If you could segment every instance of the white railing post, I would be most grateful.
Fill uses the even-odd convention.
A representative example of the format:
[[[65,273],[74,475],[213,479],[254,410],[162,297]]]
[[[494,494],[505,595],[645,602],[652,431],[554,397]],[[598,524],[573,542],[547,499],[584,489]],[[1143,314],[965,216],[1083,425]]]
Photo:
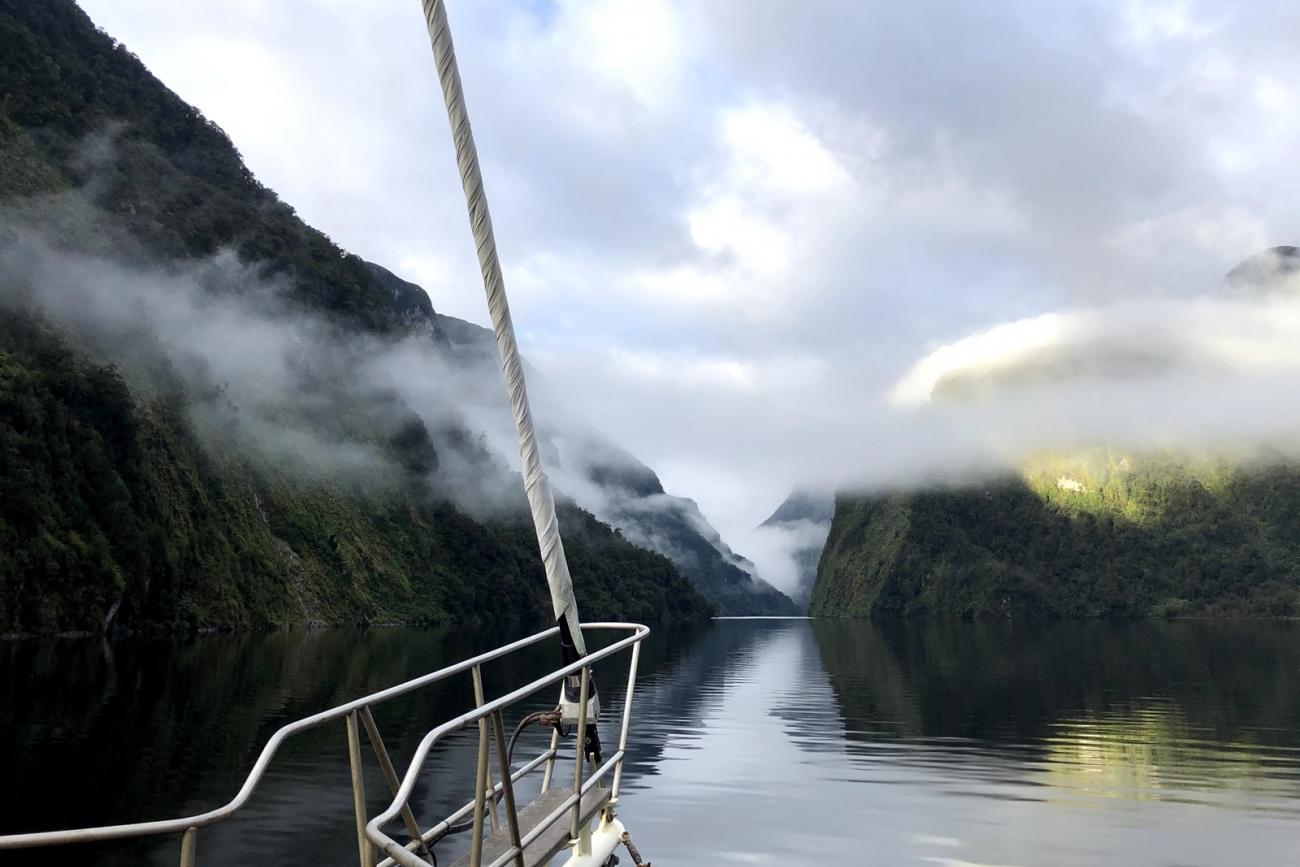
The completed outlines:
[[[581,670],[579,705],[579,716],[575,735],[574,793],[576,797],[571,820],[571,837],[575,842],[579,840],[582,796],[583,769],[586,761],[585,742],[590,668],[585,664]]]
[[[504,727],[502,711],[496,710],[491,714],[493,730],[500,768],[506,819],[512,845],[517,851],[514,859],[517,867],[524,867],[523,849],[518,821],[517,808],[514,795],[512,775],[507,748],[503,732]]]
[[[352,710],[346,717],[349,762],[351,775],[359,860],[361,867],[373,867],[374,863],[370,842],[365,833],[365,828],[367,823],[364,790],[364,783],[360,749],[358,715],[357,710]]]
[[[633,699],[633,696],[641,646],[639,642],[632,646],[631,657],[618,746],[620,757],[614,771],[611,796],[612,802],[616,802],[619,794],[625,757]]]
[[[359,715],[386,780],[393,795],[398,794],[400,782],[369,707],[359,709]],[[423,840],[420,829],[408,802],[402,809],[402,818],[408,832],[416,846],[416,851],[426,861],[432,864],[433,858]]]
[[[485,785],[486,790],[491,798],[487,806],[491,829],[495,832],[499,826],[495,796],[495,786],[489,764]],[[481,708],[486,700],[482,676],[481,667],[475,666],[471,672],[474,691],[476,708]],[[479,720],[480,737],[486,738],[490,737],[490,717]]]
[[[183,833],[181,844],[180,867],[195,867],[196,857],[196,844],[197,828],[191,826]]]
[[[541,789],[543,794],[550,788],[558,750],[559,736],[558,728],[553,728],[551,735],[549,749],[549,755],[545,765]]]
[[[485,800],[493,795],[487,790],[488,766],[488,751],[487,728],[485,720],[481,718],[478,722],[479,739],[474,796],[474,806],[471,849],[471,867],[480,867],[482,854]],[[477,692],[481,692],[481,675],[478,664],[471,669]]]

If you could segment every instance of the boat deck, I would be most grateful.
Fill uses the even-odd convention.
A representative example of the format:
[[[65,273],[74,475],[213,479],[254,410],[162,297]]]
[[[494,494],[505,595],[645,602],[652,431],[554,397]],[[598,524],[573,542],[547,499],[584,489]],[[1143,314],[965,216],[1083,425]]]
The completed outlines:
[[[546,864],[569,844],[570,838],[570,816],[566,813],[524,848],[524,864],[530,867]],[[523,838],[572,794],[572,788],[556,788],[552,787],[518,812],[519,833]],[[484,840],[481,863],[489,866],[511,848],[509,828],[503,817],[500,828]],[[611,789],[595,786],[582,797],[580,825],[585,826],[609,803]],[[469,867],[470,853],[454,861],[452,867]]]

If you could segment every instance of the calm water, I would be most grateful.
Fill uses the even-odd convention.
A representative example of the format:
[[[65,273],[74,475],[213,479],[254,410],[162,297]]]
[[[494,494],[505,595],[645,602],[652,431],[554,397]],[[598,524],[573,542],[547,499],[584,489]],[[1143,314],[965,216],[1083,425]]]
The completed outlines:
[[[645,650],[623,813],[642,852],[657,864],[1224,865],[1300,862],[1300,625],[1267,623],[870,624],[865,622],[723,621],[691,634],[654,634]],[[232,796],[268,734],[287,720],[428,670],[492,642],[431,631],[388,629],[101,643],[93,639],[0,643],[0,832],[154,818],[211,808]],[[342,726],[292,744],[277,760],[263,789],[237,819],[199,834],[199,864],[355,864]],[[468,691],[457,687],[382,708],[375,716],[400,766],[433,718],[468,706]],[[466,798],[472,743],[461,738],[436,755],[414,805],[425,819]],[[95,864],[176,863],[177,843],[77,850]],[[550,653],[489,679],[489,691],[545,669]],[[617,666],[599,673],[608,702],[617,699]],[[377,769],[369,769],[372,812],[384,803]],[[37,863],[9,856],[0,863]]]

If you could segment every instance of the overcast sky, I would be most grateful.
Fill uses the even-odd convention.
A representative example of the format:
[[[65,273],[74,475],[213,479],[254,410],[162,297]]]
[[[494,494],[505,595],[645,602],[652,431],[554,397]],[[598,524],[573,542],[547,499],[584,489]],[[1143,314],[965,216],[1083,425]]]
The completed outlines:
[[[894,0],[451,0],[448,5],[521,343],[529,358],[580,413],[658,470],[670,492],[691,496],[732,539],[765,517],[799,478],[891,460],[887,394],[919,357],[976,331],[1055,310],[1203,295],[1241,258],[1268,245],[1300,242],[1300,3],[898,1]],[[484,324],[486,313],[419,0],[79,0],[95,21],[133,50],[165,83],[227,130],[257,176],[341,245],[425,286],[437,310]]]

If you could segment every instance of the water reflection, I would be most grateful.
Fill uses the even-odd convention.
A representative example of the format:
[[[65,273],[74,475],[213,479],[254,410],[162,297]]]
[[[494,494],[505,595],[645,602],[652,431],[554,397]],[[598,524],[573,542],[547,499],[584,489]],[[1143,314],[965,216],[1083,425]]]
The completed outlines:
[[[1292,860],[1300,835],[1300,631],[1292,624],[1172,623],[918,624],[848,621],[734,621],[687,633],[656,632],[644,647],[623,807],[642,851],[659,864],[1215,864],[1282,863]],[[233,794],[268,734],[290,719],[437,667],[492,644],[493,636],[396,629],[120,642],[109,648],[94,640],[0,643],[0,780],[0,831],[133,820],[207,809]],[[201,864],[353,864],[347,765],[340,727],[291,743],[245,814],[201,836]],[[432,722],[470,707],[468,688],[460,684],[386,705],[375,714],[399,767]],[[425,822],[464,800],[473,759],[473,739],[464,736],[440,748],[413,801]],[[175,863],[175,843],[168,843],[91,854],[90,864]],[[488,676],[490,692],[542,674],[554,660],[549,650]],[[619,707],[623,673],[617,664],[599,672],[607,707]],[[386,802],[376,767],[368,770],[372,810]],[[524,743],[532,751],[545,739],[539,731]]]
[[[842,718],[843,747],[864,780],[922,789],[909,816],[927,812],[932,820],[911,839],[944,839],[974,863],[1094,863],[1099,860],[1158,864],[1275,863],[1290,860],[1300,833],[1300,633],[1293,624],[1239,623],[875,624],[818,621],[812,631]]]

